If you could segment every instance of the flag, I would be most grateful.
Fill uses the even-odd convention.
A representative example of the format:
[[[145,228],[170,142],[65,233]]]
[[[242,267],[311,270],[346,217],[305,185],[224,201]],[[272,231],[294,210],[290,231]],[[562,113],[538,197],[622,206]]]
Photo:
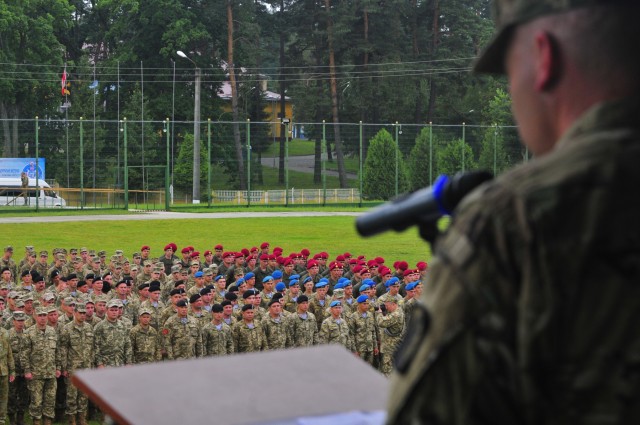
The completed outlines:
[[[61,93],[63,96],[67,94],[68,94],[68,90],[66,90],[66,83],[67,79],[66,64],[65,67],[61,77]]]

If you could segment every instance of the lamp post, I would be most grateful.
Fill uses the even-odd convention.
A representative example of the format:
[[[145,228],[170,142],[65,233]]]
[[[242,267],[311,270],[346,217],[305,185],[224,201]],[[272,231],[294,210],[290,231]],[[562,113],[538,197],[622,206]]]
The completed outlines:
[[[201,70],[194,61],[181,51],[176,51],[177,55],[190,61],[195,67],[195,86],[194,109],[194,131],[193,162],[193,192],[192,196],[193,200],[193,204],[200,204],[200,122],[200,102]]]

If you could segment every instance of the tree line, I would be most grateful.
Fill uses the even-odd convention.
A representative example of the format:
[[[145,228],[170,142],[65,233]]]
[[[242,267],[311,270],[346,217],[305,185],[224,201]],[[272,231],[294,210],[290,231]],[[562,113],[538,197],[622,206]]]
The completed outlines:
[[[145,125],[145,121],[193,121],[195,67],[202,71],[202,120],[221,118],[235,122],[264,120],[264,80],[269,90],[291,98],[296,122],[333,124],[327,138],[328,159],[337,163],[341,187],[347,187],[344,157],[358,152],[358,141],[342,135],[340,123],[378,123],[510,125],[512,121],[504,80],[469,75],[471,63],[493,31],[488,0],[257,0],[252,2],[180,0],[10,0],[0,4],[0,116],[3,155],[8,158],[33,152],[33,145],[32,128],[27,119],[36,115],[51,120],[47,126],[77,126],[79,117],[96,117],[90,132],[95,141],[87,154],[100,158],[101,166],[92,171],[94,180],[120,183],[120,159],[112,148],[121,137],[118,120],[126,116],[129,121],[129,164],[163,163],[164,136],[157,126]],[[236,187],[245,188],[245,126],[236,124],[225,127],[215,160],[236,177]],[[43,145],[41,155],[46,157],[51,176],[61,176],[77,165],[65,161],[69,147],[78,145],[77,131],[59,131]],[[251,126],[252,171],[260,172],[259,157],[273,141],[266,126]],[[171,138],[173,152],[189,163],[186,151],[193,152],[193,133],[184,127]],[[305,126],[306,135],[316,141],[315,180],[320,181],[321,126],[312,124]],[[225,114],[225,101],[217,96],[224,82],[231,84],[231,113]],[[284,138],[280,138],[280,165],[284,167]],[[481,141],[485,135],[479,130],[469,136]],[[132,182],[145,178],[134,169]],[[175,53],[183,50],[193,63]],[[62,72],[66,72],[66,83],[61,83]],[[367,142],[375,135],[365,134]],[[188,180],[188,172],[179,173]]]

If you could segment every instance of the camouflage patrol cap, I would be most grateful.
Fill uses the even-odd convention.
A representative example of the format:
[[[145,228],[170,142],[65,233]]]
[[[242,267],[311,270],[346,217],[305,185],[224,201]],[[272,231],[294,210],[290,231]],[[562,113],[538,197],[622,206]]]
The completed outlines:
[[[12,290],[8,293],[7,297],[13,299],[19,298],[20,295],[19,292]]]
[[[69,306],[77,304],[75,298],[71,297],[65,297],[63,301],[64,305]]]
[[[493,0],[493,14],[496,25],[496,31],[493,37],[474,64],[474,73],[488,73],[505,74],[504,57],[515,28],[519,25],[543,16],[558,14],[582,7],[619,4],[627,3],[632,4],[634,0]]]
[[[50,292],[46,292],[42,297],[43,300],[49,302],[47,301],[52,301],[56,299],[56,295]]]
[[[111,299],[111,300],[107,302],[106,307],[109,308],[115,307],[119,308],[123,307],[123,305],[121,301],[117,299]]]
[[[177,264],[171,267],[171,273],[175,273],[180,272],[181,268],[181,266]]]
[[[66,257],[65,254],[61,253],[57,253],[59,254],[56,254],[56,259],[59,260],[65,260]]]
[[[70,254],[76,254],[78,253],[78,249],[76,248],[70,248],[69,251]]]
[[[27,319],[27,314],[22,311],[15,311],[12,316],[13,320],[20,321],[26,321]]]
[[[15,302],[15,307],[20,309],[23,308],[24,308],[25,304],[23,300],[19,299],[18,298]]]
[[[28,245],[29,246],[25,246],[25,250],[28,251],[33,251],[35,249],[34,246]]]
[[[85,312],[86,314],[86,304],[84,303],[80,303],[80,302],[76,304],[74,310],[76,312]]]
[[[148,314],[152,316],[154,312],[147,308],[141,308],[138,313],[139,316],[142,316],[144,314]]]
[[[41,307],[46,313],[47,314],[58,311],[56,307],[53,305],[51,305],[47,307]]]
[[[48,257],[48,252],[45,250],[41,250],[43,251],[40,251],[39,255],[42,257]]]
[[[99,251],[98,253],[97,251],[97,256],[100,257],[106,257],[106,251]]]
[[[334,289],[333,294],[333,298],[344,298],[344,289]]]
[[[97,264],[100,263],[100,258],[98,257],[94,257],[92,261],[92,262]]]
[[[36,309],[36,314],[37,316],[46,315],[48,314],[47,308],[41,307]]]

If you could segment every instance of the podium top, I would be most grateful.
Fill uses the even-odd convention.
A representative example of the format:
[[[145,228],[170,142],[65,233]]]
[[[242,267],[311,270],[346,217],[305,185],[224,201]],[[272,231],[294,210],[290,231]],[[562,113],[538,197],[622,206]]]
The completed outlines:
[[[372,412],[385,410],[388,396],[388,379],[339,345],[323,345],[305,348],[156,363],[135,366],[78,371],[71,381],[120,425],[170,424],[183,425],[210,423],[238,424],[295,423],[295,418],[321,416],[354,411]]]

